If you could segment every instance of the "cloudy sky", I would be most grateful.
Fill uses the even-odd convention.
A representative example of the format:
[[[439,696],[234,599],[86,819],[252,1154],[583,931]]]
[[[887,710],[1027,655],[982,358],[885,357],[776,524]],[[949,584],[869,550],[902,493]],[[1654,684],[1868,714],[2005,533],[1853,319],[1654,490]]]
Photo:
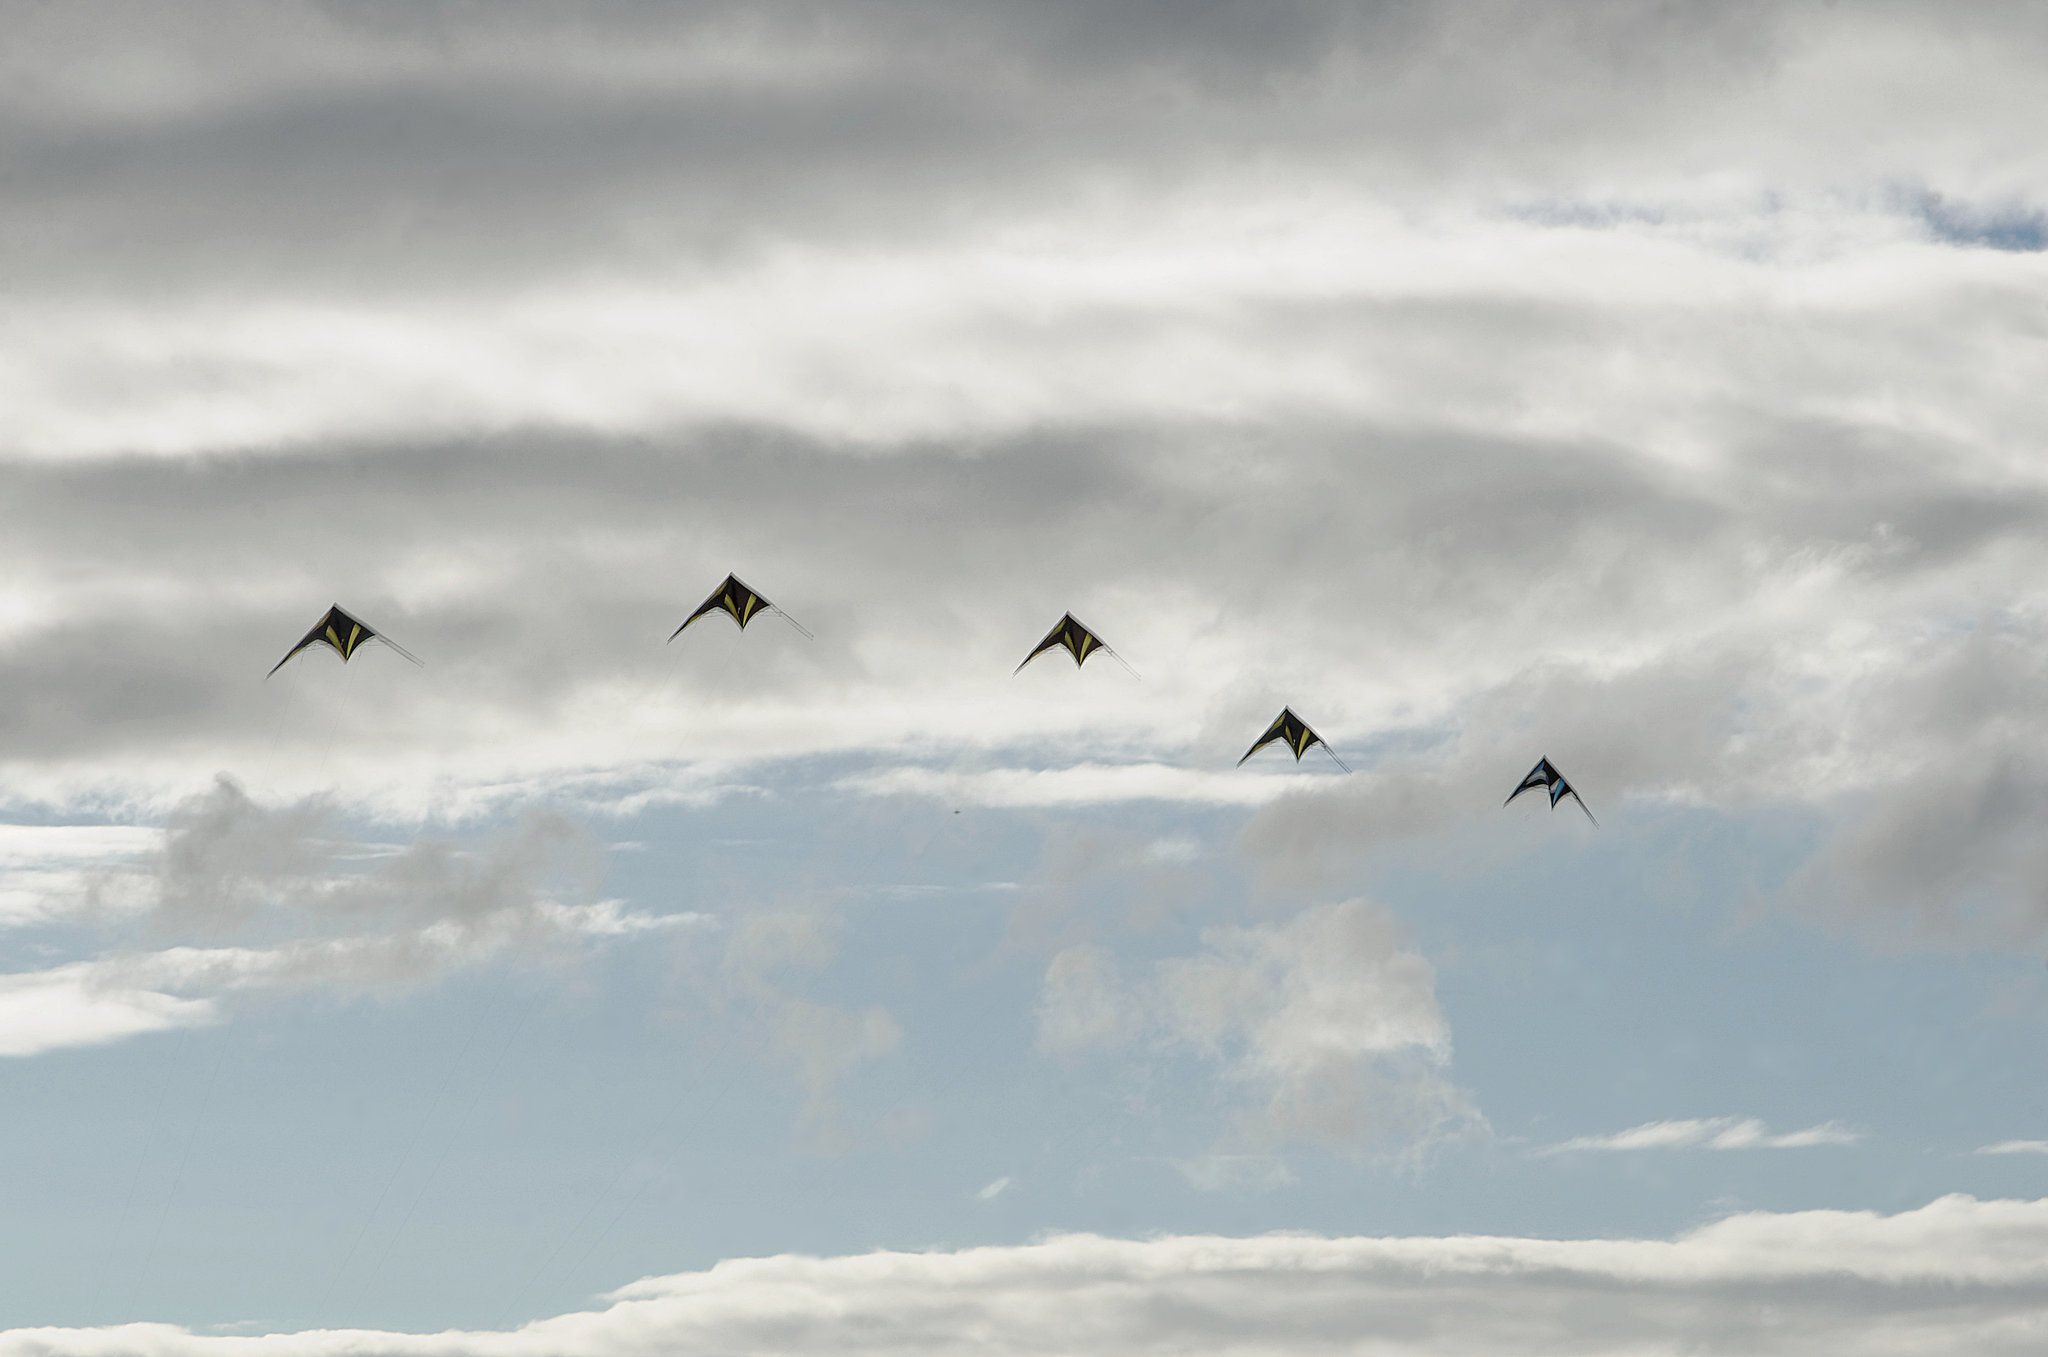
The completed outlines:
[[[65,4],[0,1],[0,1354],[839,1352],[2037,1353],[2048,1334],[2048,466],[2048,18],[2027,4],[1163,0]],[[333,602],[416,654],[309,652],[263,675]],[[665,638],[730,571],[781,607],[742,632],[718,616]],[[1069,609],[1129,662],[1016,661]],[[1285,705],[1353,768],[1272,748],[1235,763]],[[1548,755],[1600,818],[1505,794]]]

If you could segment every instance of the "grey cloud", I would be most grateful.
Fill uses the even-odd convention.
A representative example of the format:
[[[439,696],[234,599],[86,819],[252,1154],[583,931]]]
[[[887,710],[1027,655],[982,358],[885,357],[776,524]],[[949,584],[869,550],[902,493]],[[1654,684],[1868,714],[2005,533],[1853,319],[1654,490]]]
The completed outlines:
[[[2036,831],[2040,811],[2048,805],[2048,754],[2028,714],[2048,668],[2034,627],[2001,626],[1988,619],[1896,674],[1871,706],[1866,755],[1876,771],[1873,787],[1836,808],[1836,831],[1795,880],[1787,893],[1847,924],[1890,924],[1895,937],[2038,947],[2048,935],[2048,859]]]
[[[1025,745],[1159,759],[1223,773],[1281,700],[1301,708],[1362,770],[1340,786],[1318,784],[1254,819],[1246,843],[1289,869],[1484,812],[1540,753],[1557,759],[1602,814],[1643,794],[1735,806],[1835,804],[1854,843],[1856,815],[1871,815],[1869,881],[1938,888],[1962,871],[2004,892],[2032,875],[1938,828],[1975,805],[1995,846],[2036,780],[2023,720],[2042,653],[2009,565],[2038,555],[2044,520],[2033,492],[1995,490],[1971,464],[1822,437],[1798,425],[1744,442],[1725,470],[1685,472],[1605,446],[1433,435],[1329,425],[1050,430],[964,448],[902,447],[880,456],[753,429],[698,434],[667,448],[535,433],[406,452],[341,446],[282,458],[9,467],[22,529],[8,549],[26,578],[47,580],[55,612],[6,641],[17,797],[180,790],[223,765],[282,788],[301,766],[383,789],[456,779],[539,791],[567,776],[667,777],[660,765],[828,748],[894,748],[918,758]],[[1065,606],[1080,607],[1151,675],[1085,707],[1042,708],[1028,680],[1000,684],[1018,650]],[[352,606],[429,661],[418,671],[371,651],[346,669],[310,653],[266,685],[258,677],[329,600]],[[725,569],[736,569],[813,626],[819,638],[701,628],[667,649],[660,640]],[[1853,622],[1864,657],[1850,662],[1826,628]]]
[[[1499,809],[1501,799],[1539,754],[1553,758],[1603,819],[1616,824],[1635,802],[1712,805],[1740,813],[1802,816],[1818,835],[1816,855],[1774,894],[1781,903],[1897,940],[1947,940],[2035,947],[2048,923],[2048,867],[2030,827],[2048,798],[2048,761],[2030,715],[2048,653],[2036,626],[2006,614],[1962,615],[1872,644],[1865,662],[1831,674],[1794,640],[1725,642],[1615,673],[1559,663],[1531,670],[1471,699],[1450,736],[1418,753],[1398,751],[1353,779],[1305,788],[1258,811],[1242,838],[1278,881],[1308,885],[1326,880],[1362,855],[1401,837],[1467,828],[1482,817],[1511,825],[1519,816]]]
[[[993,674],[1047,611],[1096,601],[1097,624],[1163,641],[1145,595],[1195,601],[1200,640],[1240,633],[1249,656],[1291,631],[1363,624],[1421,642],[1438,624],[1397,602],[1420,582],[1446,613],[1512,601],[1502,569],[1554,565],[1561,544],[1628,515],[1655,515],[1656,497],[1583,477],[1584,495],[1503,450],[1431,444],[1424,483],[1390,503],[1350,487],[1327,433],[1301,473],[1317,497],[1237,479],[1246,456],[1225,439],[1196,479],[1186,450],[1167,456],[1155,435],[1102,430],[1026,438],[967,456],[914,449],[877,461],[760,435],[706,436],[685,455],[551,438],[440,448],[432,457],[386,452],[191,466],[150,463],[12,469],[29,512],[12,551],[25,570],[56,581],[79,569],[93,584],[56,596],[76,612],[11,641],[0,658],[34,706],[14,716],[25,755],[53,760],[215,739],[223,761],[258,736],[293,747],[307,736],[289,716],[296,692],[322,681],[332,657],[309,653],[266,685],[258,678],[328,601],[342,601],[426,659],[428,668],[321,692],[342,742],[400,759],[418,727],[370,715],[363,703],[434,704],[455,684],[464,702],[509,712],[548,712],[593,682],[703,684],[676,656],[729,642],[715,627],[662,651],[658,641],[726,569],[737,569],[819,632],[814,646],[747,637],[751,685],[822,693],[882,681],[889,654],[920,654],[948,639],[948,666],[984,653]],[[1480,525],[1515,518],[1550,497],[1556,516],[1487,538]],[[1363,570],[1381,578],[1366,595],[1332,587]],[[411,604],[423,581],[445,570],[450,584]],[[85,535],[102,544],[89,561],[67,564]],[[1360,520],[1330,534],[1317,527],[1350,514]],[[1250,704],[1216,738],[1256,719]],[[1369,457],[1390,473],[1402,461],[1392,452]],[[350,668],[350,677],[379,663],[374,651]]]
[[[1446,826],[1547,752],[1603,807],[1659,796],[1744,808],[1777,797],[1842,819],[1844,876],[2025,896],[2036,874],[2000,808],[2031,804],[2039,757],[2017,730],[2044,643],[2029,629],[2048,518],[2025,456],[2039,412],[2006,367],[2039,327],[2023,259],[1934,247],[1806,168],[1776,205],[1754,184],[1659,208],[1717,165],[1788,79],[1846,79],[1849,37],[1906,52],[1928,13],[1897,5],[1852,31],[1826,8],[1561,6],[1502,27],[1500,6],[1157,6],[801,8],[224,9],[126,17],[21,9],[6,60],[34,76],[13,106],[6,228],[76,255],[95,283],[51,265],[17,312],[5,564],[15,589],[0,647],[11,802],[163,804],[227,766],[272,800],[315,787],[406,815],[612,780],[637,793],[761,758],[859,750],[920,762],[1142,760],[1220,775],[1282,701],[1296,706],[1364,771],[1257,819],[1247,840],[1281,860]],[[1149,677],[1138,690],[1001,681],[1062,607],[1082,608]],[[330,600],[352,606],[429,661],[417,674],[308,655],[267,686],[255,678]],[[664,651],[658,640],[730,568],[806,619],[818,641],[700,631]],[[1572,191],[1524,193],[1576,119],[1644,152],[1599,163],[1623,219],[1574,217]],[[794,262],[671,240],[681,203],[711,204],[737,234],[814,231]],[[1981,185],[1957,176],[1957,203],[2028,202],[1992,181],[2030,174],[2022,152],[1987,142]],[[1561,204],[1542,227],[1473,206],[1459,167],[1499,155],[1482,197]],[[2005,619],[2007,681],[1986,690],[1953,635]],[[152,251],[184,249],[229,282],[204,299],[165,273]],[[1422,196],[1359,169],[1378,154],[1426,165]],[[2026,54],[2039,20],[1973,10]],[[918,230],[847,233],[864,212],[919,217]],[[110,458],[163,432],[164,461]],[[425,288],[438,248],[470,262]],[[1974,806],[1961,840],[1935,832]]]
[[[128,945],[47,969],[0,975],[0,1056],[29,1056],[226,1019],[251,998],[317,991],[347,995],[394,992],[491,960],[558,965],[587,940],[703,925],[701,914],[646,915],[592,899],[600,858],[585,834],[561,817],[532,816],[515,828],[468,846],[422,839],[405,846],[365,844],[337,838],[334,813],[319,800],[274,807],[260,805],[224,777],[212,791],[181,804],[168,818],[159,847],[121,868],[104,867],[74,888],[73,900],[85,906],[116,897],[123,907],[116,921]]]
[[[1199,596],[1218,624],[1369,624],[1420,641],[1471,611],[1514,607],[1533,576],[1584,563],[1619,576],[1602,586],[1652,593],[1646,576],[1689,570],[1700,552],[1726,556],[1745,546],[1726,512],[1689,488],[1592,451],[1405,435],[1363,428],[1055,431],[958,452],[911,448],[889,458],[848,458],[798,439],[740,432],[694,436],[673,452],[566,437],[521,437],[400,452],[342,448],[278,461],[8,468],[24,525],[9,551],[30,577],[91,583],[55,596],[71,611],[13,643],[15,664],[40,661],[45,692],[59,673],[89,694],[96,672],[265,669],[334,596],[400,637],[436,671],[467,662],[493,636],[490,682],[552,691],[566,673],[635,652],[639,629],[666,632],[729,563],[812,622],[831,666],[858,655],[862,639],[838,617],[886,612],[895,626],[968,627],[994,609],[1027,629],[1050,604],[1027,605],[1012,565],[1026,561],[1034,598],[1056,600],[1082,591],[1164,589]],[[1904,520],[1941,482],[1922,476],[1874,506]],[[2009,503],[1949,548],[1957,554],[2017,525]],[[87,561],[75,545],[89,530],[101,545]],[[192,703],[172,678],[162,705]],[[990,634],[991,663],[1017,647]]]
[[[515,914],[543,932],[547,905],[577,904],[591,899],[602,872],[602,851],[579,826],[561,815],[534,814],[512,831],[470,847],[424,838],[401,847],[366,849],[337,836],[335,816],[319,799],[271,808],[255,801],[233,781],[222,776],[211,792],[189,799],[167,819],[163,849],[144,868],[155,876],[159,893],[154,922],[163,929],[225,938],[276,931],[336,935],[396,929],[409,932],[440,924],[467,931]]]
[[[122,907],[102,916],[126,944],[45,970],[0,975],[0,1055],[23,1056],[221,1020],[252,996],[321,991],[346,995],[385,993],[430,983],[456,970],[495,961],[559,966],[595,942],[635,934],[704,927],[710,920],[698,913],[646,914],[594,896],[603,868],[602,850],[578,825],[558,814],[532,814],[501,832],[464,843],[422,837],[400,845],[343,838],[338,816],[326,798],[265,806],[223,776],[211,791],[189,799],[170,812],[157,845],[119,867],[102,865],[70,892],[72,909],[112,900]],[[869,1047],[895,1035],[891,1029],[866,1034]],[[100,834],[97,839],[132,848],[131,841]],[[32,917],[65,913],[63,901]]]
[[[85,897],[114,892],[142,903],[141,917],[121,920],[128,938],[144,944],[41,971],[0,976],[0,1054],[19,1055],[115,1040],[164,1027],[215,1021],[232,994],[321,989],[353,994],[417,985],[488,959],[560,960],[563,942],[702,922],[697,915],[638,916],[593,898],[602,856],[581,830],[561,816],[532,816],[516,827],[469,846],[424,839],[403,846],[364,844],[340,838],[332,809],[319,800],[274,807],[259,804],[224,777],[211,792],[190,799],[168,816],[160,846],[123,868],[105,868]]]
[[[1784,55],[1843,36],[1807,11],[1754,3],[1647,7],[1596,0],[1535,9],[1498,3],[1347,3],[1325,0],[940,5],[921,1],[859,7],[788,4],[501,6],[188,5],[168,15],[132,5],[68,15],[21,3],[7,12],[12,99],[5,246],[28,277],[100,291],[117,278],[138,289],[442,290],[564,266],[711,259],[773,239],[885,240],[928,235],[1058,202],[1081,186],[1122,185],[1139,194],[1212,176],[1222,159],[1292,163],[1425,198],[1451,176],[1487,193],[1504,178],[1551,185],[1598,177],[1617,156],[1632,169],[1656,165],[1666,140],[1699,137],[1725,103],[1763,102],[1758,119],[1789,117],[1768,103]],[[1738,162],[1754,151],[1727,135],[1715,149]]]
[[[1778,677],[1767,648],[1740,644],[1662,656],[1646,666],[1613,675],[1595,675],[1579,665],[1555,663],[1524,668],[1471,699],[1444,737],[1415,751],[1399,749],[1348,779],[1310,785],[1259,810],[1240,839],[1277,881],[1299,885],[1320,882],[1365,853],[1403,838],[1460,828],[1479,816],[1502,817],[1502,802],[1539,757],[1551,757],[1598,816],[1609,817],[1633,796],[1697,799],[1740,811],[1795,800],[1798,793],[1771,785],[1836,738],[1833,731],[1794,720],[1769,705]],[[1582,821],[1567,834],[1590,829]]]

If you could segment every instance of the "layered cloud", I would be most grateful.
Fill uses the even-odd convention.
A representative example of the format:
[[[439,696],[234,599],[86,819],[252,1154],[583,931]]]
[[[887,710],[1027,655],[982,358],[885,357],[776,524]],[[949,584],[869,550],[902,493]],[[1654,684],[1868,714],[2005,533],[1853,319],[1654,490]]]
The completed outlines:
[[[858,20],[788,6],[594,11],[574,24],[517,6],[483,23],[225,7],[235,63],[176,23],[23,16],[45,53],[13,117],[12,240],[39,281],[0,340],[10,532],[0,613],[6,796],[16,805],[159,812],[227,767],[272,801],[326,789],[383,815],[475,815],[550,797],[612,807],[736,793],[763,760],[832,757],[841,788],[1028,808],[1138,799],[1265,805],[1248,843],[1287,865],[1457,825],[1547,752],[1600,810],[1648,801],[1812,814],[1829,827],[1800,894],[2031,946],[2048,876],[2024,829],[2048,792],[2048,750],[2028,713],[2047,666],[2038,386],[2025,376],[2047,272],[2027,230],[2041,167],[2025,138],[1987,136],[1959,159],[1955,129],[2034,107],[2028,21],[1987,9],[2001,42],[1948,108],[1966,43],[1933,41],[1920,14],[1716,9],[1685,22],[1588,4],[1542,20],[1474,4],[1401,11],[1303,3],[1259,42],[1236,6],[1182,34],[1141,6],[1024,20],[987,8],[879,7]],[[1285,702],[1363,770],[1302,797],[1229,765]],[[731,568],[818,632],[662,637]],[[258,677],[330,601],[349,605],[428,662],[305,655],[266,686]],[[1077,607],[1145,674],[1007,670],[1066,607]],[[1818,88],[1869,112],[1855,156],[1795,95]],[[130,78],[86,80],[85,53],[130,52]]]
[[[1371,771],[1348,790],[1273,808],[1252,839],[1286,860],[1451,824],[1546,751],[1602,806],[1638,798],[1819,811],[1836,826],[1806,893],[1920,913],[1931,898],[2003,940],[2034,937],[2047,873],[2019,827],[2048,792],[2048,752],[2026,715],[2043,674],[2043,482],[2032,449],[2042,176],[2033,19],[1989,5],[1964,29],[1911,7],[1799,8],[1336,4],[1300,2],[1167,22],[1153,7],[879,5],[853,15],[790,4],[397,13],[220,4],[199,13],[14,11],[6,239],[27,278],[0,339],[0,455],[14,515],[0,605],[6,793],[16,803],[162,809],[227,767],[278,799],[328,788],[384,814],[474,814],[552,794],[612,805],[720,794],[762,759],[845,755],[850,787],[1031,807],[1138,798],[1260,804],[1277,789],[1227,768],[1285,702]],[[735,567],[819,633],[659,642],[705,589]],[[263,686],[257,676],[337,599],[426,658],[426,671],[311,654]],[[1006,672],[1065,607],[1079,607],[1146,676]]]
[[[0,1332],[6,1357],[192,1357],[239,1352],[291,1357],[371,1350],[396,1354],[568,1354],[577,1357],[656,1350],[778,1354],[971,1350],[1008,1354],[1223,1353],[1545,1354],[1671,1351],[1769,1356],[1838,1351],[1917,1357],[1954,1353],[2015,1354],[2038,1352],[2048,1309],[2048,1203],[1952,1197],[1891,1216],[1837,1211],[1736,1215],[1673,1239],[1166,1237],[1141,1242],[1072,1234],[1021,1247],[812,1258],[791,1256],[727,1261],[705,1272],[645,1279],[613,1293],[599,1309],[537,1321],[513,1332],[395,1333],[328,1331],[212,1338],[164,1325]]]

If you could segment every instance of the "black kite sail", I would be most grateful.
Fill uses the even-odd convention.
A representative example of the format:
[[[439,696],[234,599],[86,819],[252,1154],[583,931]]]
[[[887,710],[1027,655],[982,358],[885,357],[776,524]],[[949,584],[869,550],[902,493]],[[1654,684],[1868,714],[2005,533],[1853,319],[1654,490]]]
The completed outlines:
[[[1547,790],[1552,810],[1562,797],[1569,795],[1577,802],[1589,820],[1597,827],[1597,821],[1578,793],[1548,759],[1544,756],[1503,804],[1508,804],[1524,792],[1533,789]]]
[[[1277,741],[1283,742],[1293,753],[1298,764],[1308,748],[1320,744],[1336,764],[1348,774],[1351,770],[1318,735],[1288,708],[1283,708],[1282,713],[1239,761],[1239,766],[1265,745]]]
[[[1039,656],[1051,650],[1064,648],[1071,654],[1078,669],[1092,655],[1098,651],[1108,654],[1129,670],[1130,666],[1097,635],[1068,612],[1014,670],[1013,675]]]
[[[806,637],[812,634],[771,602],[730,573],[723,583],[670,635],[671,642],[698,619],[715,612],[723,612],[730,616],[742,631],[760,612],[773,611]]]
[[[336,652],[345,664],[362,645],[373,640],[380,642],[415,664],[421,663],[417,658],[345,611],[338,604],[330,607],[326,614],[273,668],[266,677],[273,675],[295,656],[310,647],[324,644]]]

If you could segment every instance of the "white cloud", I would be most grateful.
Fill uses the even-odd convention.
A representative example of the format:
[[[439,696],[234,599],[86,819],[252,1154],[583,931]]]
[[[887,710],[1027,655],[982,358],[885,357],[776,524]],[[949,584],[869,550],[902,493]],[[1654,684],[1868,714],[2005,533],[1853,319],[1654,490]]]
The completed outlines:
[[[2026,1140],[2022,1139],[1998,1142],[1978,1148],[1973,1153],[1983,1155],[2034,1154],[2048,1154],[2048,1140]]]
[[[1013,1179],[1006,1176],[993,1180],[975,1193],[977,1200],[989,1202],[1007,1191],[1013,1186]]]
[[[792,1256],[729,1260],[706,1271],[643,1279],[612,1293],[598,1309],[540,1320],[513,1331],[410,1334],[333,1330],[246,1337],[204,1336],[164,1324],[0,1332],[0,1357],[333,1357],[371,1351],[402,1357],[619,1357],[656,1351],[790,1356],[971,1351],[1002,1354],[1313,1354],[1369,1352],[1382,1357],[1693,1352],[1772,1357],[1846,1351],[1878,1357],[2033,1357],[2048,1330],[2048,1201],[1981,1201],[1954,1195],[1897,1215],[1836,1211],[1736,1215],[1673,1239],[1365,1238],[1172,1236],[1139,1241],[1072,1235],[1024,1246],[824,1258]]]
[[[1579,1137],[1535,1150],[1534,1154],[1545,1155],[1587,1151],[1621,1151],[1695,1149],[1718,1150],[1784,1149],[1855,1145],[1863,1139],[1862,1133],[1831,1121],[1790,1133],[1772,1134],[1760,1119],[1721,1117],[1717,1118],[1668,1120],[1645,1123],[1614,1134]]]
[[[1282,925],[1204,928],[1202,953],[1156,962],[1142,979],[1126,984],[1109,952],[1088,943],[1064,950],[1048,966],[1039,1007],[1040,1045],[1052,1053],[1146,1043],[1160,1052],[1189,1052],[1217,1067],[1227,1082],[1241,1091],[1236,1133],[1254,1146],[1305,1140],[1346,1149],[1412,1149],[1481,1123],[1464,1096],[1447,1080],[1451,1035],[1435,1001],[1433,968],[1420,954],[1399,947],[1394,922],[1385,911],[1362,900],[1307,908]]]
[[[40,972],[0,975],[0,1057],[24,1057],[69,1047],[97,1045],[176,1027],[204,1025],[217,1019],[217,1007],[210,999],[191,999],[120,983],[104,969],[85,962]]]

